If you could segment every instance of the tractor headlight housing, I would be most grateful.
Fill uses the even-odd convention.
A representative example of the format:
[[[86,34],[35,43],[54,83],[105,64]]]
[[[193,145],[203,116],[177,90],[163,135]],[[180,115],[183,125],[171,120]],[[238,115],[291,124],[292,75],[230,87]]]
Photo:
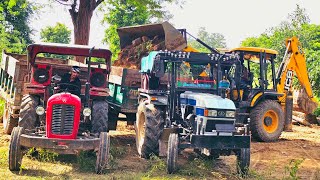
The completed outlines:
[[[83,113],[84,116],[90,116],[91,114],[91,109],[89,108],[84,108]]]
[[[234,118],[235,116],[235,111],[226,111],[226,117]]]
[[[215,117],[217,116],[217,110],[208,110],[208,116]]]
[[[45,110],[43,106],[37,106],[36,109],[36,114],[39,115],[39,116],[44,114],[45,112]]]

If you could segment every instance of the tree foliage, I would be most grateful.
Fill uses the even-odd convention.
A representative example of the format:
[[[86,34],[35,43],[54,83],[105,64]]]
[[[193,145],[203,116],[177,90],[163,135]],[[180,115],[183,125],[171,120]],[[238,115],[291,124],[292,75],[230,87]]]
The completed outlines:
[[[116,30],[120,27],[127,26],[135,25],[139,25],[147,23],[151,16],[147,9],[145,5],[143,6],[137,2],[132,0],[110,0],[106,3],[108,3],[107,10],[108,13],[104,15],[104,22],[108,23],[109,25],[105,32],[105,37],[102,41],[108,44],[110,49],[113,54],[113,58],[111,59],[116,60],[117,56],[120,51],[120,40]]]
[[[266,32],[257,37],[251,37],[244,40],[241,45],[244,46],[248,46],[263,47],[277,50],[280,53],[277,57],[278,64],[282,59],[284,55],[286,49],[285,44],[285,40],[293,36],[297,36],[302,45],[307,61],[308,74],[312,84],[313,90],[318,97],[320,96],[320,73],[318,70],[320,63],[320,25],[310,24],[310,20],[307,14],[305,9],[297,5],[296,9],[288,15],[288,19],[277,26],[267,30]]]
[[[61,23],[57,23],[55,26],[48,26],[41,30],[40,35],[42,41],[47,42],[60,43],[69,44],[71,40],[71,30],[68,29],[67,26]]]
[[[30,39],[31,30],[29,26],[29,19],[33,13],[34,5],[26,0],[2,0],[0,3],[0,47],[1,49],[5,48],[8,52],[13,52],[20,53],[25,51],[26,45],[32,42],[31,37]]]
[[[210,33],[206,31],[205,27],[201,27],[197,35],[198,36],[197,38],[201,40],[211,47],[216,48],[226,48],[226,42],[225,38],[222,34],[218,33]],[[188,42],[189,45],[198,50],[201,52],[211,52],[207,48],[202,45],[195,40],[193,39],[189,39]]]
[[[69,44],[71,40],[71,30],[68,29],[67,26],[61,23],[58,23],[54,26],[48,26],[43,29],[42,28],[40,34],[42,42],[59,43]],[[53,55],[45,55],[47,56],[55,58],[67,59],[68,57],[69,56],[61,55],[57,55],[51,54]]]

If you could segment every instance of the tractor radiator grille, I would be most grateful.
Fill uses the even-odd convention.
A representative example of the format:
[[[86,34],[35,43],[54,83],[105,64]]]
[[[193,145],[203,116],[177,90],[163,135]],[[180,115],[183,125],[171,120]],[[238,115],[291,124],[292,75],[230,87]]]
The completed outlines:
[[[64,135],[69,135],[72,133],[74,120],[74,106],[68,105],[53,105],[52,120],[52,133],[55,134]]]
[[[216,130],[216,124],[232,124],[235,122],[233,121],[229,121],[213,120],[208,120],[207,122],[205,131],[208,132],[212,132],[212,130]]]

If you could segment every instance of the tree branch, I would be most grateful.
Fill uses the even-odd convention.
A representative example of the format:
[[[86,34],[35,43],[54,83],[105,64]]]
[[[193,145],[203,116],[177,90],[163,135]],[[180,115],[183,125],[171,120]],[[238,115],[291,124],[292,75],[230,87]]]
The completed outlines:
[[[75,25],[77,20],[78,12],[76,12],[77,0],[74,0],[71,6],[71,9],[69,9],[69,12],[71,16],[73,24]]]
[[[92,11],[96,9],[96,7],[100,5],[104,0],[97,0],[92,7]],[[94,1],[96,0],[92,0]]]
[[[62,5],[69,6],[73,4],[64,3],[59,0],[53,0],[56,2]]]

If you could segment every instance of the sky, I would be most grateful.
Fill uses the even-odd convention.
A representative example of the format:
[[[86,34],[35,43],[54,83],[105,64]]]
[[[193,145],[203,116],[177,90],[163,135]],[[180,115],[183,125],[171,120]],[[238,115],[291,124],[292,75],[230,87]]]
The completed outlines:
[[[186,28],[191,34],[196,35],[200,27],[204,27],[210,33],[221,33],[225,37],[227,45],[230,48],[236,47],[240,45],[241,41],[248,37],[257,36],[264,32],[270,28],[279,25],[283,21],[287,19],[289,13],[293,12],[297,4],[306,9],[306,12],[309,16],[311,23],[320,25],[320,0],[186,0],[182,8],[175,4],[170,4],[166,6],[167,10],[174,16],[169,22],[177,28]],[[38,16],[38,17],[31,21],[31,27],[35,30],[33,38],[36,41],[40,41],[40,30],[47,26],[53,26],[58,22],[66,24],[69,29],[73,31],[73,27],[70,16],[66,8],[58,4],[54,4],[51,8],[44,8]],[[103,47],[109,47],[101,42],[104,37],[104,32],[108,25],[101,25],[101,20],[103,19],[103,15],[101,12],[95,11],[92,19],[89,45]],[[36,2],[41,3],[41,0],[31,0]]]

